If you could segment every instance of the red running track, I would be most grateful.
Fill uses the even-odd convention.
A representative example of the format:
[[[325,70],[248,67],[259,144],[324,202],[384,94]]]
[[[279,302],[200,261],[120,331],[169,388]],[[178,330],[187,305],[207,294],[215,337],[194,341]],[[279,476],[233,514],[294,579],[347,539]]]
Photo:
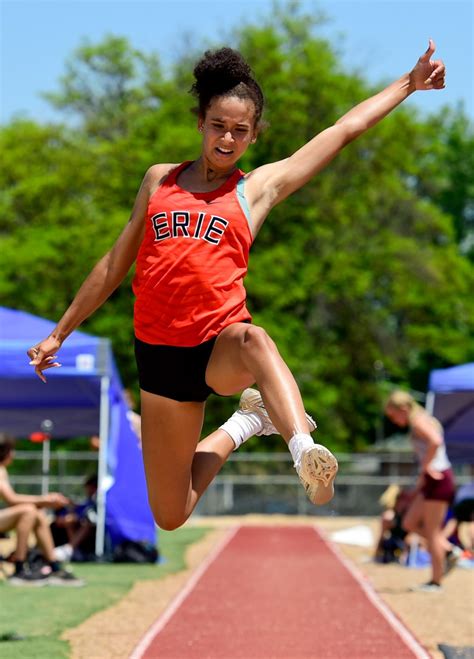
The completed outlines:
[[[132,655],[131,659],[363,659],[370,657],[384,659],[429,658],[428,654],[343,557],[319,535],[315,528],[307,526],[265,527],[243,527],[235,528],[191,578],[187,586],[150,630]]]

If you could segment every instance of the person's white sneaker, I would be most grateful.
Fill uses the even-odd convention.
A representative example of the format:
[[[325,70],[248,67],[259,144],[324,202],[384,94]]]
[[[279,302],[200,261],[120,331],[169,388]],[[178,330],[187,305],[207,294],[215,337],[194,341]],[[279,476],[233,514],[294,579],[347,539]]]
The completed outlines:
[[[66,544],[61,546],[55,547],[54,552],[55,560],[61,562],[68,562],[71,560],[73,553],[73,549],[70,544]]]
[[[314,504],[319,505],[323,505],[329,502],[334,496],[334,482],[338,469],[338,464],[336,459],[332,453],[325,447],[315,443],[314,445],[303,450],[300,459],[299,464],[295,465],[299,477],[309,499]]]
[[[258,415],[262,422],[263,429],[256,434],[260,436],[265,435],[279,434],[272,422],[264,405],[261,394],[258,390],[252,388],[248,388],[243,391],[240,399],[239,408],[243,413],[252,412]],[[314,431],[317,427],[316,423],[309,414],[305,413],[309,428],[309,432]]]
[[[443,589],[441,585],[435,582],[430,582],[416,586],[410,588],[410,592],[415,592],[436,593],[442,593]]]

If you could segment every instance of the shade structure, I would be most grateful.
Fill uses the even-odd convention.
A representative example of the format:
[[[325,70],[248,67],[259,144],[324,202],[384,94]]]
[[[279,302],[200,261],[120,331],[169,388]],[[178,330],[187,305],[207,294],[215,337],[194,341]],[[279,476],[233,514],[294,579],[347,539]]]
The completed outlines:
[[[448,454],[452,462],[474,464],[474,363],[468,363],[445,369],[438,369],[431,372],[429,380],[429,391],[427,399],[427,407],[442,424],[444,428]]]
[[[125,540],[155,542],[156,536],[154,521],[148,504],[142,456],[138,440],[128,420],[128,408],[109,340],[77,331],[70,335],[58,353],[58,361],[62,364],[61,368],[47,370],[47,385],[40,381],[29,364],[26,350],[50,334],[56,324],[23,311],[0,307],[0,429],[19,437],[25,437],[40,429],[45,420],[52,421],[52,437],[62,439],[85,435],[100,434],[98,505],[97,552],[103,553],[105,532],[113,545]]]

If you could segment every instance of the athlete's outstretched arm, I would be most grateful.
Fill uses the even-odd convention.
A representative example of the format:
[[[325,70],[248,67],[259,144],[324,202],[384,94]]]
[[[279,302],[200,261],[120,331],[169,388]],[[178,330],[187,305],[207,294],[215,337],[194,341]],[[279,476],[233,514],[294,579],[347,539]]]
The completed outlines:
[[[345,146],[382,119],[416,90],[442,89],[445,85],[445,67],[441,60],[431,61],[436,46],[430,38],[428,49],[418,60],[412,71],[404,75],[379,93],[360,103],[344,115],[332,126],[321,132],[291,156],[284,160],[269,164],[257,169],[248,177],[248,187],[250,194],[255,189],[255,202],[258,218],[303,185],[330,162]]]
[[[51,334],[45,339],[28,350],[28,355],[37,375],[43,382],[47,381],[42,371],[61,365],[56,360],[56,353],[66,338],[88,317],[99,307],[103,304],[124,279],[136,257],[143,235],[145,226],[144,219],[146,213],[150,190],[156,178],[160,166],[154,166],[148,170],[139,189],[129,221],[112,247],[97,263],[83,283],[71,304],[66,311]]]

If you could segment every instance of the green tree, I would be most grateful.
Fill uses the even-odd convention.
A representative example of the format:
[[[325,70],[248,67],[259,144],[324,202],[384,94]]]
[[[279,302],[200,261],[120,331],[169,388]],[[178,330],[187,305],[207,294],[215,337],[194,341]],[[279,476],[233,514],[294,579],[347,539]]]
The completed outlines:
[[[100,44],[92,44],[86,41],[76,50],[73,57],[66,62],[66,71],[60,82],[60,92],[43,94],[57,109],[64,110],[79,120],[82,128],[91,138],[114,139],[127,134],[131,123],[139,118],[140,113],[155,109],[160,104],[160,79],[161,75],[158,58],[154,55],[146,55],[131,47],[126,38],[109,35]]]
[[[474,127],[461,106],[453,109],[447,108],[435,118],[432,128],[439,136],[439,151],[433,160],[427,153],[425,157],[433,162],[430,173],[434,175],[431,183],[427,175],[419,181],[419,193],[425,194],[452,218],[456,239],[464,253],[474,260]]]

